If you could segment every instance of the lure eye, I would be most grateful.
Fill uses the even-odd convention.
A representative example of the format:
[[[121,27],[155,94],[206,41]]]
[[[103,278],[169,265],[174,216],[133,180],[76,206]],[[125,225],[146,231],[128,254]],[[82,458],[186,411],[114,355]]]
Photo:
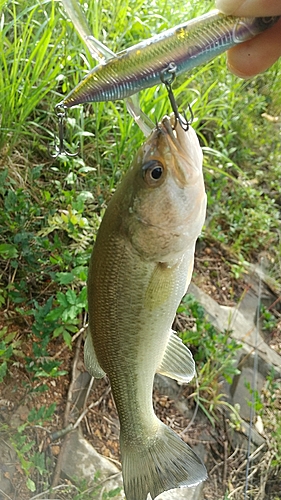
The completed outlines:
[[[152,186],[155,185],[159,185],[159,181],[163,179],[164,173],[164,168],[162,164],[157,160],[151,160],[144,164],[142,168],[143,172],[143,176],[147,183]]]

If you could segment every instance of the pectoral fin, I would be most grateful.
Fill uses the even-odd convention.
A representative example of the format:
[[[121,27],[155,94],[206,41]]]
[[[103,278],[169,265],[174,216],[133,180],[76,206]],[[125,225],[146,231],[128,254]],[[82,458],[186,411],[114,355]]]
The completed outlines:
[[[179,337],[172,331],[162,360],[156,372],[176,380],[179,382],[187,383],[194,377],[195,373],[195,364],[191,353],[189,349],[184,345]]]
[[[169,300],[173,292],[175,284],[175,268],[179,265],[177,264],[170,268],[164,263],[158,263],[155,268],[152,274],[149,282],[147,288],[145,298],[145,307],[149,310],[153,310]]]
[[[183,295],[185,295],[187,292],[190,282],[191,282],[192,274],[194,266],[194,255],[191,258],[190,264],[189,265],[187,274],[185,290]],[[194,249],[193,252],[194,253]]]
[[[101,368],[97,359],[92,340],[92,337],[90,331],[88,331],[84,347],[84,360],[85,366],[90,375],[96,378],[103,378],[106,374]]]

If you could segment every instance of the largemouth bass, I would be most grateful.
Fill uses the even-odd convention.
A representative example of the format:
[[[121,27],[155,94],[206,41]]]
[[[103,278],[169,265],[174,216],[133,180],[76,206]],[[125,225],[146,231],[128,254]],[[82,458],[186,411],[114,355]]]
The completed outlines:
[[[173,74],[178,75],[212,59],[235,45],[248,40],[272,26],[281,17],[262,17],[258,18],[238,17],[222,14],[217,9],[206,14],[165,31],[114,55],[109,59],[95,67],[68,95],[59,105],[67,108],[82,103],[89,102],[112,101],[126,98],[144,89],[157,85],[170,76],[166,70],[172,64],[175,69]]]
[[[175,120],[173,116],[164,118],[139,150],[131,168],[127,172],[109,203],[98,232],[91,259],[88,282],[89,331],[85,346],[85,363],[88,370],[95,378],[108,374],[120,421],[120,443],[124,488],[127,500],[146,500],[148,492],[153,499],[163,491],[183,486],[193,486],[206,478],[206,470],[201,461],[189,446],[157,418],[153,410],[152,397],[154,374],[158,372],[181,382],[189,382],[194,375],[194,363],[191,353],[170,328],[181,299],[186,292],[192,275],[195,245],[205,220],[206,198],[202,169],[202,152],[195,132],[190,126],[188,132],[177,126],[174,130]]]

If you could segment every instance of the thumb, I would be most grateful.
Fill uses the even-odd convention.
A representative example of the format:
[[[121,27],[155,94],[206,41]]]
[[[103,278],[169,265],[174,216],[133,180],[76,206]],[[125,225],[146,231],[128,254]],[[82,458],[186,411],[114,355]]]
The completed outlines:
[[[266,0],[268,1],[260,0],[216,0],[216,7],[221,11],[226,14],[233,14],[239,16],[261,17],[262,16],[274,16],[281,15],[281,4],[280,0]]]

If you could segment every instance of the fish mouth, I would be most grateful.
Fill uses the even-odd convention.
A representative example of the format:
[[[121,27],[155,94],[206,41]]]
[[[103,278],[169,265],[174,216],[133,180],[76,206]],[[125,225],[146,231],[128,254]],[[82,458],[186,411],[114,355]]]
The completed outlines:
[[[164,116],[161,123],[161,127],[163,128],[163,131],[167,137],[172,150],[176,149],[178,153],[182,154],[184,158],[188,152],[188,147],[189,143],[188,138],[190,134],[190,127],[187,128],[187,130],[184,130],[178,120],[173,113],[169,116]]]
[[[168,136],[176,148],[178,149],[179,146],[181,141],[181,137],[179,135],[180,132],[180,135],[185,133],[185,132],[180,125],[179,121],[178,120],[174,114],[169,115],[171,116],[164,116],[162,120],[161,125],[163,127],[164,131]]]
[[[170,166],[177,181],[183,188],[188,184],[192,183],[192,179],[195,180],[200,172],[198,169],[199,163],[197,158],[194,157],[194,150],[199,148],[194,148],[194,141],[198,141],[195,131],[190,127],[186,130],[183,129],[174,114],[170,116],[165,116],[162,120],[160,128],[165,137],[166,143],[174,160]]]

